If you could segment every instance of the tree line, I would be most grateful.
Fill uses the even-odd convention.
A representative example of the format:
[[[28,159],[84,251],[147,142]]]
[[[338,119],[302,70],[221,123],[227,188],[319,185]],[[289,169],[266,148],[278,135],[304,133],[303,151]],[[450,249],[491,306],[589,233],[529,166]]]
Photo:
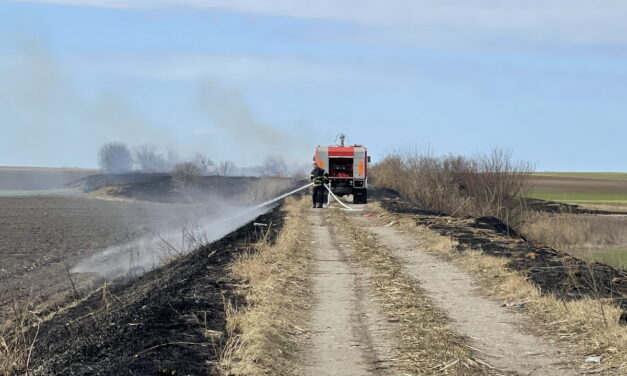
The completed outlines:
[[[101,146],[98,152],[98,160],[101,170],[106,173],[150,172],[175,173],[183,173],[188,176],[196,175],[207,176],[229,176],[235,172],[236,166],[234,162],[228,160],[215,162],[203,153],[195,153],[191,158],[183,159],[174,151],[170,149],[163,153],[153,144],[143,144],[130,148],[125,143],[117,142],[108,142]],[[255,168],[260,176],[270,176],[285,177],[289,175],[287,166],[283,158],[276,156],[269,156],[264,159],[262,164]]]

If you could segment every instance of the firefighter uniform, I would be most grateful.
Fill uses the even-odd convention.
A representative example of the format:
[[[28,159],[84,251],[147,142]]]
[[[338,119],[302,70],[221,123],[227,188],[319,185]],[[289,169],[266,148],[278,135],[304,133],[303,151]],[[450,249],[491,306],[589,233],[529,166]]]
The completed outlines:
[[[326,187],[325,189],[324,185],[329,181],[328,173],[322,168],[318,167],[313,169],[311,173],[310,180],[313,181],[313,192],[312,196],[313,202],[313,207],[323,208]]]

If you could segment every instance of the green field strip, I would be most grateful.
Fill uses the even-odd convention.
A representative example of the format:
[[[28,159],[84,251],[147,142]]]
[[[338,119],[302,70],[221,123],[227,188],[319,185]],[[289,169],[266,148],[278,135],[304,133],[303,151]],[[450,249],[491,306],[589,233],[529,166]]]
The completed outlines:
[[[75,189],[52,189],[50,190],[0,190],[0,197],[18,197],[41,196],[49,196],[70,195],[74,195],[80,193],[80,191]]]
[[[596,261],[610,265],[619,268],[623,269],[627,269],[627,249],[612,249],[614,250],[599,251],[593,252],[592,258]]]
[[[536,172],[531,175],[536,176],[545,176],[549,177],[553,176],[558,177],[572,177],[581,178],[598,179],[621,180],[627,180],[627,173],[621,172]]]
[[[570,192],[550,191],[532,190],[526,197],[551,201],[593,204],[607,204],[622,205],[627,204],[627,194],[623,193],[607,193],[585,192]]]

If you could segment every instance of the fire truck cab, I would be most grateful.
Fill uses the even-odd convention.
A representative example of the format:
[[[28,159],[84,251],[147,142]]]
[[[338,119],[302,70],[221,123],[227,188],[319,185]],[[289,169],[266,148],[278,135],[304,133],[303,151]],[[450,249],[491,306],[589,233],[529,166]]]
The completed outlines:
[[[337,196],[352,195],[354,204],[367,204],[367,192],[368,186],[367,182],[368,170],[368,165],[370,158],[367,154],[367,149],[362,145],[345,146],[344,143],[346,136],[342,134],[338,136],[341,144],[332,146],[318,146],[315,151],[313,160],[318,163],[319,166],[327,171],[329,175],[329,185],[332,192]]]

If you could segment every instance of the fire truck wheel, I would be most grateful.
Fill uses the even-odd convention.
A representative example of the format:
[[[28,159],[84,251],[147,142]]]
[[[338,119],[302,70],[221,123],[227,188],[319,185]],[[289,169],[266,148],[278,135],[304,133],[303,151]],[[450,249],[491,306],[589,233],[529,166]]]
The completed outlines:
[[[353,204],[366,204],[367,202],[367,190],[365,189],[362,189],[358,190],[354,190],[353,193]]]

